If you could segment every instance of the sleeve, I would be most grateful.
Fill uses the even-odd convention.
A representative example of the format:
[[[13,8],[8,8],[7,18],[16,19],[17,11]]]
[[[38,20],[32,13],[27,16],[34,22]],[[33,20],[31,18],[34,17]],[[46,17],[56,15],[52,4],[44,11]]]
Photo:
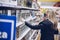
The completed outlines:
[[[43,23],[39,23],[39,25],[32,25],[27,22],[25,22],[25,26],[26,24],[29,28],[34,29],[42,29],[44,27]]]

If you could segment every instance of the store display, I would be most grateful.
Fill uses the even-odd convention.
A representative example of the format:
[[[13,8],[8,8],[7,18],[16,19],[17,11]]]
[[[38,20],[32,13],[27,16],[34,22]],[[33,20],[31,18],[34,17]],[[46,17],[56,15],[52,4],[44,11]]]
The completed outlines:
[[[31,37],[31,40],[35,40],[37,35],[38,35],[38,31],[34,32],[36,33]]]
[[[24,20],[29,22],[30,24],[34,25],[38,25],[42,20],[44,16],[43,14],[46,13],[47,10],[51,9],[56,12],[56,16],[58,23],[58,27],[60,30],[60,8],[54,8],[56,7],[60,7],[60,2],[39,2],[39,3],[37,2],[42,0],[11,0],[13,1],[7,0],[4,2],[4,0],[1,0],[0,3],[1,1],[0,6],[0,15],[3,14],[3,15],[16,16],[16,40],[36,40],[37,36],[38,36],[38,31],[40,33],[39,30],[33,30],[26,26],[24,21],[21,19],[25,19]],[[36,11],[36,9],[39,10],[41,11]],[[42,34],[39,34],[39,35],[40,36]],[[12,2],[10,3],[7,2]],[[48,0],[44,0],[46,1]],[[51,0],[51,1],[52,1],[53,0]],[[17,5],[16,6],[16,4],[17,4]],[[60,32],[60,31],[59,30],[59,32]],[[40,39],[39,38],[39,40],[40,40]]]
[[[20,26],[20,34],[22,34],[24,31],[28,29],[29,28],[25,25],[24,24],[21,28]],[[20,36],[21,36],[22,35],[20,35]]]
[[[36,37],[38,33],[37,32],[39,31],[36,31],[34,32],[34,30],[30,30],[27,34],[22,40],[26,39],[25,40],[35,40]],[[32,35],[32,38],[30,39],[31,35]],[[33,33],[34,33],[34,34]]]
[[[22,26],[21,24],[20,26],[17,26],[20,28],[17,28],[17,39],[22,36],[23,38],[21,40],[29,40],[30,37],[34,31],[33,30],[27,31],[30,29],[25,25]],[[16,13],[17,20],[18,22],[22,22],[21,18],[25,19],[26,21],[30,16],[32,19],[34,14],[34,18],[35,17],[35,13],[32,15],[31,12],[33,11],[27,10],[20,10],[22,11],[18,10],[16,11],[17,15]],[[34,23],[32,22],[36,22],[33,20],[37,20],[36,19],[28,21],[32,24]],[[27,32],[27,34],[24,33]],[[23,13],[23,11],[24,11],[24,12]],[[23,37],[23,36],[24,36],[25,37]]]
[[[24,36],[25,40],[29,40],[29,38],[32,34],[33,32],[31,31],[33,30],[29,31],[25,37]]]
[[[39,10],[37,9],[38,7],[36,6],[36,9],[34,9],[34,7],[31,7],[35,5],[32,5],[32,2],[33,0],[12,0],[12,1],[8,0],[9,1],[9,5],[8,2],[5,1],[6,4],[3,3],[3,4],[0,4],[0,6],[1,8],[0,9],[2,9],[2,10],[0,10],[0,14],[3,14],[3,15],[16,16],[16,40],[29,40],[30,37],[31,37],[31,35],[33,36],[33,35],[36,35],[35,37],[36,39],[37,33],[34,33],[34,30],[32,30],[24,24],[25,23],[23,20],[21,20],[23,18],[24,20],[26,20],[32,23],[30,23],[35,25],[34,23],[35,23],[36,17],[35,17],[35,10]],[[28,9],[27,11],[26,9]],[[32,34],[33,32],[34,34]],[[18,4],[16,5],[16,4]],[[20,10],[20,9],[22,9]],[[36,12],[36,13],[38,13]],[[0,2],[1,2],[1,1]],[[10,3],[11,2],[11,3]],[[37,4],[36,4],[37,5]],[[2,5],[2,6],[1,5]],[[2,9],[3,8],[3,9]],[[33,22],[34,22],[34,23]]]

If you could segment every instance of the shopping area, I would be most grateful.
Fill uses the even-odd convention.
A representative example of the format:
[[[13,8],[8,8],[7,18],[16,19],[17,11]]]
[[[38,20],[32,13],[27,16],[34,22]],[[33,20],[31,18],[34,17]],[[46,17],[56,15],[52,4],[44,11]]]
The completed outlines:
[[[41,36],[41,30],[35,30],[31,29],[25,25],[25,22],[21,20],[22,18],[27,21],[31,24],[34,25],[38,25],[40,21],[41,23],[43,16],[44,13],[46,13],[46,11],[51,9],[52,10],[56,12],[56,14],[57,12],[56,17],[58,21],[58,24],[59,34],[55,35],[54,38],[56,40],[60,40],[59,37],[60,39],[60,0],[56,0],[58,1],[55,0],[51,1],[53,0],[49,1],[46,0],[44,3],[44,0],[0,0],[0,15],[5,15],[12,16],[16,16],[16,35],[15,39],[18,40],[40,40]],[[40,3],[40,1],[41,1],[41,2]]]

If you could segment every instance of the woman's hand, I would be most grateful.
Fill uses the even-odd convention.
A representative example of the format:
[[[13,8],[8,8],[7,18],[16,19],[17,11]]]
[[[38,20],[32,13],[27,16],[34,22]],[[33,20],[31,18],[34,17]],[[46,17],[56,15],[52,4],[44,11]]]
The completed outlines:
[[[22,22],[25,22],[25,19],[23,18],[21,18]]]

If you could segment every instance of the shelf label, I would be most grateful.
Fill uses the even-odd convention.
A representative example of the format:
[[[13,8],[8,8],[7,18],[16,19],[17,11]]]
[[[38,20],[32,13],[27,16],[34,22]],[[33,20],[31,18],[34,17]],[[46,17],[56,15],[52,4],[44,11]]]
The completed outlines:
[[[0,40],[15,40],[16,28],[16,17],[14,16],[0,15]]]

